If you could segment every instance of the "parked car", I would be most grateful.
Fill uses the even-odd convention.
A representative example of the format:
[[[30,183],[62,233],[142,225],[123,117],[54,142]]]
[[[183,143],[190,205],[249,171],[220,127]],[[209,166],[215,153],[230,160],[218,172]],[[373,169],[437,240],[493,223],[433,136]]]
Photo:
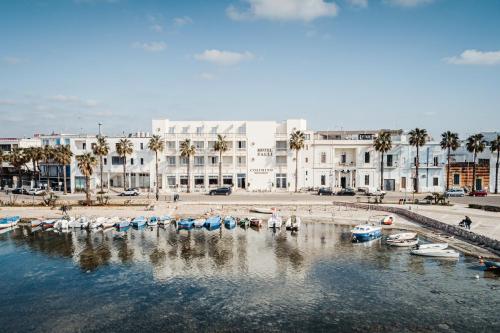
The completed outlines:
[[[354,196],[356,194],[354,189],[350,188],[344,188],[342,189],[336,193],[336,195],[341,196]]]
[[[445,192],[445,197],[464,197],[465,195],[465,191],[462,189],[456,188],[452,188]]]
[[[372,189],[370,189],[364,193],[368,196],[385,196],[386,192],[378,189],[374,190]]]
[[[231,194],[232,192],[232,191],[231,187],[219,187],[221,188],[214,189],[209,191],[209,195],[225,195],[227,196]]]
[[[24,188],[16,188],[12,190],[12,194],[28,194],[28,191]]]
[[[326,195],[334,195],[334,193],[332,189],[331,188],[323,187],[325,188],[321,188],[318,190],[318,194],[319,196]]]
[[[474,190],[476,191],[471,191],[469,194],[469,196],[482,197],[488,196],[487,195],[487,191],[485,190]]]
[[[46,191],[40,188],[33,188],[27,191],[29,195],[33,195],[38,196],[44,195],[46,192]]]
[[[139,195],[139,191],[137,189],[133,188],[129,188],[119,194],[119,196],[137,196]]]

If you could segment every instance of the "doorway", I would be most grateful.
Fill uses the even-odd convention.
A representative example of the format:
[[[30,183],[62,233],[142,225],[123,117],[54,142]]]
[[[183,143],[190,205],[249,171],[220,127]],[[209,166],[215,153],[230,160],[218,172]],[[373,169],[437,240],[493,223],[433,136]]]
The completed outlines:
[[[481,178],[477,178],[476,180],[475,189],[478,190],[482,190],[483,188],[482,184],[482,180]]]
[[[246,174],[237,174],[237,184],[238,188],[245,189],[246,187]]]
[[[389,191],[395,191],[395,179],[384,179],[384,190]]]
[[[347,181],[346,177],[341,177],[340,182],[341,182],[341,186],[342,188],[346,188],[347,182]]]

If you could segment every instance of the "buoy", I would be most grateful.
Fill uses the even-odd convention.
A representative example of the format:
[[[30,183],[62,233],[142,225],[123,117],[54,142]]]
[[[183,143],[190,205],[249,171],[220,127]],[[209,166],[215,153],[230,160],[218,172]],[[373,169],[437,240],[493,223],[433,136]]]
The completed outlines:
[[[475,277],[477,279],[479,279],[479,275],[476,274]]]

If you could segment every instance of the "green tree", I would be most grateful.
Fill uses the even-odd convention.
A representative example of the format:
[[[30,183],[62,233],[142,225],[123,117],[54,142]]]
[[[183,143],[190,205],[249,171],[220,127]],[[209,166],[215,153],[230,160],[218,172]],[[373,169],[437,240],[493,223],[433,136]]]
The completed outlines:
[[[440,145],[442,149],[447,151],[447,173],[446,190],[449,190],[450,172],[450,163],[451,151],[454,151],[459,148],[460,144],[459,141],[459,137],[457,133],[454,133],[450,131],[445,132],[441,134],[442,139],[441,140]]]
[[[123,172],[124,190],[128,189],[127,188],[126,173],[126,159],[127,155],[131,155],[133,152],[133,145],[132,143],[129,139],[125,138],[124,139],[120,139],[120,140],[117,145],[116,149],[119,156],[122,157],[123,167]]]
[[[149,150],[155,153],[155,170],[156,186],[155,190],[156,198],[157,202],[159,199],[159,183],[158,162],[158,153],[163,151],[164,149],[164,142],[159,135],[153,135],[149,141],[148,146]]]
[[[466,146],[467,150],[473,154],[473,170],[472,191],[474,192],[476,188],[476,168],[477,154],[483,152],[486,146],[486,141],[484,140],[484,136],[481,134],[475,134],[470,136],[467,140]]]
[[[219,152],[219,182],[219,186],[220,188],[223,184],[222,167],[222,157],[223,153],[227,151],[229,149],[228,145],[228,141],[226,141],[226,137],[219,134],[218,133],[217,138],[217,139],[214,145],[214,150],[218,152]]]
[[[76,158],[80,172],[84,175],[85,179],[85,184],[86,202],[89,206],[91,202],[90,197],[90,177],[92,176],[94,167],[97,165],[97,160],[93,154],[89,153],[84,153],[84,154],[76,156]]]
[[[495,188],[494,193],[498,195],[498,175],[499,169],[500,149],[500,135],[497,135],[496,139],[492,140],[490,144],[490,149],[492,153],[497,153],[496,163],[495,174]]]
[[[373,146],[376,151],[380,153],[380,189],[384,191],[384,155],[392,149],[392,140],[390,132],[381,130],[378,134],[374,139]]]
[[[305,135],[302,131],[298,130],[294,131],[290,135],[289,143],[290,149],[294,150],[296,155],[295,160],[295,192],[298,192],[298,159],[299,161],[298,155],[300,150],[304,148],[305,136]]]
[[[426,129],[415,128],[409,132],[409,141],[410,145],[416,147],[415,174],[415,193],[419,192],[419,155],[419,148],[425,145],[428,139],[428,134]]]
[[[185,139],[180,145],[180,153],[181,157],[183,157],[187,158],[187,178],[188,176],[187,183],[187,193],[190,193],[191,183],[190,166],[191,156],[195,156],[196,150],[195,146],[191,144],[191,140],[189,139]]]
[[[13,167],[18,171],[18,182],[16,186],[17,187],[21,187],[22,185],[22,167],[26,165],[27,159],[23,149],[21,148],[13,148],[8,156],[8,160]]]
[[[54,158],[55,152],[54,148],[48,145],[46,145],[42,148],[41,152],[42,154],[41,156],[44,162],[45,166],[45,173],[47,181],[47,189],[50,193],[51,187],[50,181],[49,166],[49,161]]]
[[[103,158],[109,154],[109,145],[105,137],[98,135],[96,145],[94,146],[93,151],[94,155],[98,156],[99,157],[100,177],[100,192],[102,196],[103,192]]]
[[[60,145],[56,150],[55,158],[58,163],[62,166],[63,172],[63,185],[64,191],[63,189],[65,196],[67,193],[67,179],[66,166],[70,164],[73,154],[71,150],[70,145]]]

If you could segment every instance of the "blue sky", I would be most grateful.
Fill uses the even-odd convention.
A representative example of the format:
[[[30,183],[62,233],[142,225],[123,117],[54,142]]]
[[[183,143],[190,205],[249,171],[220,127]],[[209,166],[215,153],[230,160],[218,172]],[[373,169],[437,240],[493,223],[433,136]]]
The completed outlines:
[[[0,5],[0,137],[30,135],[41,132],[95,132],[100,120],[107,135],[140,130],[149,131],[152,118],[168,118],[176,120],[221,119],[276,120],[301,117],[307,119],[311,129],[364,129],[425,127],[436,136],[443,130],[453,129],[464,135],[483,130],[498,130],[500,122],[500,1],[492,0],[189,0],[182,1],[121,0],[4,0]]]

